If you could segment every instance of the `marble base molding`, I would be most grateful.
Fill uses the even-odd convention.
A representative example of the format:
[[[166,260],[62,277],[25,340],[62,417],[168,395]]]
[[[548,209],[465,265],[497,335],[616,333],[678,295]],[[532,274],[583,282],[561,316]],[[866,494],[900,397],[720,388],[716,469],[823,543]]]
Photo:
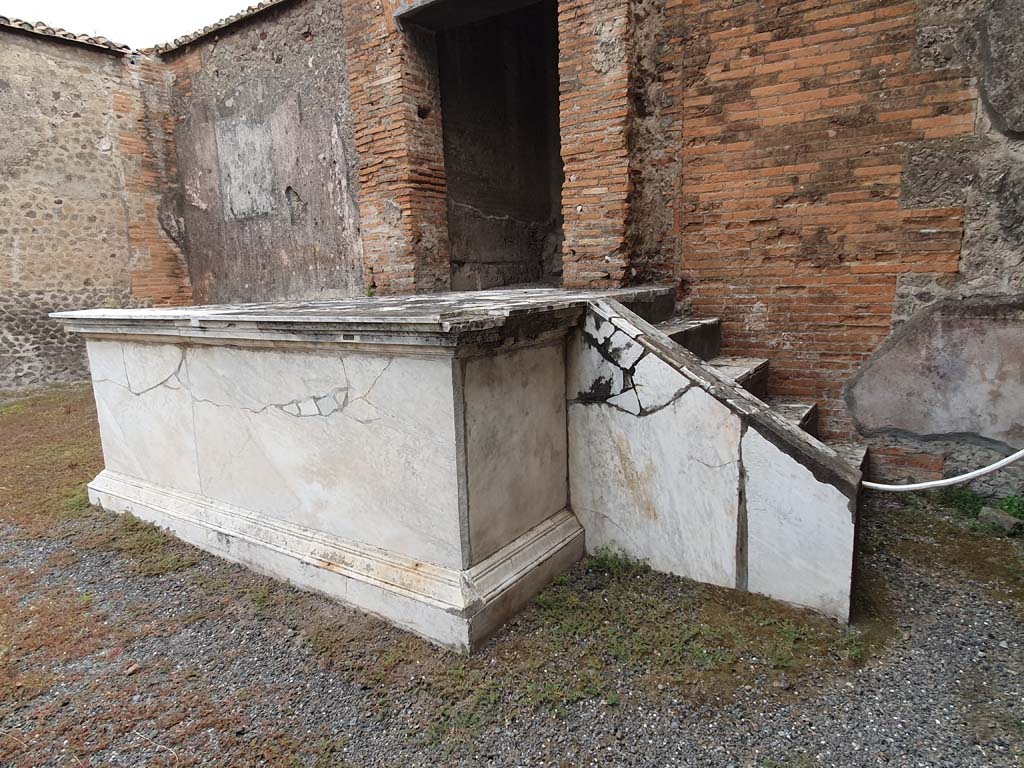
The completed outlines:
[[[104,470],[88,486],[90,502],[112,512],[127,513],[165,529],[188,543],[262,573],[329,596],[373,614],[428,639],[459,650],[467,650],[487,637],[556,575],[578,560],[584,552],[584,531],[567,508],[541,522],[481,562],[463,571],[437,566],[358,542],[347,540],[195,494],[164,488],[132,476]]]

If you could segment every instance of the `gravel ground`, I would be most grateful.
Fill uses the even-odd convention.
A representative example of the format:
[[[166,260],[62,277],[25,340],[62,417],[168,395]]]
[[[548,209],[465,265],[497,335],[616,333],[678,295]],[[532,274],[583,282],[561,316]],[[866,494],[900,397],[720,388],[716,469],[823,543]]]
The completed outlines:
[[[628,668],[610,665],[613,682],[589,695],[542,694],[525,707],[496,682],[520,674],[525,685],[567,685],[566,667],[528,656],[528,648],[557,648],[564,636],[547,637],[552,614],[532,607],[470,663],[317,596],[297,592],[81,505],[41,532],[2,505],[0,560],[0,764],[7,766],[274,765],[345,766],[999,766],[1024,765],[1024,552],[1018,542],[969,531],[941,509],[868,499],[861,570],[868,609],[853,638],[864,638],[868,651],[806,664],[799,658],[766,665],[756,655],[737,653],[726,660],[651,683],[652,662]],[[664,577],[630,574],[651,589],[665,590],[665,600],[710,601],[738,614],[764,616],[761,605]],[[787,633],[848,641],[851,636],[802,615],[780,622]],[[585,564],[552,594],[558,599],[594,588],[594,566]],[[967,547],[982,547],[1001,563],[998,573],[962,566]],[[448,712],[438,681],[454,685],[459,707]],[[438,669],[478,675],[468,686]],[[954,546],[961,555],[948,562],[933,554]],[[616,622],[616,604],[610,601],[605,623]],[[917,523],[936,519],[943,535]]]

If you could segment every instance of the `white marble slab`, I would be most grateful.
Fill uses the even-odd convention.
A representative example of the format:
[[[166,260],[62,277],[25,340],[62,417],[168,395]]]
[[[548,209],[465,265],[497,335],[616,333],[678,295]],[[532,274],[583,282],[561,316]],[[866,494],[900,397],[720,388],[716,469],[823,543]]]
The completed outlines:
[[[179,372],[183,349],[172,346],[165,350],[153,345],[148,349],[134,349],[126,353],[123,343],[110,341],[90,341],[88,345],[90,364],[95,365],[98,377],[93,382],[105,466],[115,471],[151,479],[155,483],[192,492],[200,492],[200,485],[191,398]]]
[[[748,589],[795,604],[809,607],[845,622],[849,616],[854,546],[854,511],[850,500],[835,487],[816,478],[811,470],[783,452],[752,428],[744,435],[742,448],[746,479],[746,500],[748,539]]]
[[[186,540],[269,574],[330,594],[446,645],[466,650],[479,642],[561,570],[587,549],[613,548],[671,573],[722,586],[746,588],[843,618],[848,614],[857,472],[818,442],[776,419],[763,404],[604,294],[529,291],[517,296],[483,295],[158,311],[73,313],[63,320],[86,333],[107,469],[90,485],[93,500],[169,527]]]
[[[469,531],[472,560],[476,562],[492,554],[506,543],[568,505],[564,341],[467,360],[464,369],[465,433]]]
[[[738,513],[740,420],[730,411],[699,389],[692,389],[667,406],[641,417],[606,404],[574,403],[569,407],[569,450],[572,506],[584,527],[588,552],[606,547],[648,562],[653,568],[712,584],[735,587],[737,575],[736,558]]]
[[[500,346],[492,353],[461,358],[433,347],[397,355],[395,345],[374,351],[342,345],[267,347],[99,337],[87,338],[107,469],[90,485],[93,501],[165,525],[190,542],[256,569],[332,595],[446,645],[465,650],[484,639],[549,580],[583,554],[583,531],[567,506],[564,357],[563,338]]]
[[[834,453],[806,434],[779,422],[767,406],[613,301],[592,301],[579,331],[567,342],[570,502],[585,528],[588,552],[606,547],[648,562],[653,568],[724,586],[750,589],[845,620],[849,612],[857,470],[841,465]]]

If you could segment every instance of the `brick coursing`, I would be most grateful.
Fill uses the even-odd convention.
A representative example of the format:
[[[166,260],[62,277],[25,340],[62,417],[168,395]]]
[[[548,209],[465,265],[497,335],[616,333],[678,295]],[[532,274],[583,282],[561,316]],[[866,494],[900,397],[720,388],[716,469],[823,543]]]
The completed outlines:
[[[560,130],[565,179],[562,190],[563,226],[563,284],[567,287],[601,287],[622,285],[630,280],[627,229],[633,183],[630,173],[628,131],[631,110],[628,96],[632,42],[628,6],[621,0],[561,0],[558,11],[560,102]]]
[[[910,273],[953,273],[958,271],[964,214],[963,207],[905,208],[900,202],[900,181],[908,146],[973,133],[977,98],[968,72],[959,69],[923,70],[914,61],[917,4],[877,0],[735,3],[718,0],[688,0],[684,12],[694,55],[684,57],[681,255],[685,284],[697,314],[722,316],[726,351],[772,358],[771,393],[819,401],[826,435],[848,435],[852,428],[841,397],[844,382],[890,333],[898,276]]]
[[[397,28],[390,2],[344,4],[352,108],[356,117],[355,141],[359,162],[360,197],[359,203],[364,255],[364,278],[368,293],[404,293],[446,290],[450,284],[447,224],[447,208],[436,50],[433,34],[414,29],[403,32]]]
[[[169,74],[161,63],[148,57],[141,57],[129,65],[129,87],[114,93],[114,111],[123,126],[118,137],[125,170],[125,188],[128,216],[128,231],[133,263],[139,265],[131,274],[131,295],[135,300],[156,305],[188,305],[192,303],[192,291],[186,262],[180,247],[164,229],[161,223],[161,204],[177,185],[170,102]]]

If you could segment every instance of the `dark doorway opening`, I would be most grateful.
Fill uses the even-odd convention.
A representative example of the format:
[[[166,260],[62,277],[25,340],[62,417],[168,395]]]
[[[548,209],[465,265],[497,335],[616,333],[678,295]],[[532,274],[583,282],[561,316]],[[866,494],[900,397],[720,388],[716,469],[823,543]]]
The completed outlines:
[[[561,192],[564,172],[560,153],[557,14],[556,0],[546,0],[502,14],[437,32],[437,38],[453,290],[470,290],[528,283],[560,284],[562,231]]]

